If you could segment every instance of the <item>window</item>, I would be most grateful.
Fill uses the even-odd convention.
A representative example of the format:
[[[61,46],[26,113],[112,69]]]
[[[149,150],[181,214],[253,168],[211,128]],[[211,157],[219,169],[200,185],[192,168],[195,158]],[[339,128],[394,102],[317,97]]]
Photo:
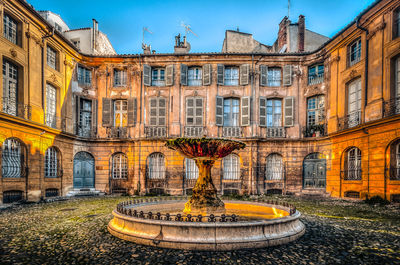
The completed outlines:
[[[80,39],[73,39],[71,40],[75,47],[79,49],[80,49]]]
[[[57,23],[55,23],[55,30],[59,31],[60,33],[64,32],[62,30],[62,27]]]
[[[152,76],[151,74],[152,80],[151,85],[154,86],[165,86],[165,69],[163,68],[154,68],[156,69],[152,69]]]
[[[188,86],[201,86],[202,84],[202,68],[198,67],[190,67],[188,70]]]
[[[147,175],[149,179],[164,179],[165,177],[165,162],[164,155],[160,153],[152,153],[148,158],[148,175]]]
[[[92,100],[85,99],[83,98],[79,98],[78,105],[79,103],[79,115],[78,120],[79,118],[78,131],[78,135],[84,137],[89,137],[91,136],[92,120]]]
[[[57,150],[55,147],[51,147],[47,149],[45,155],[45,177],[50,178],[56,178],[58,175],[58,157]]]
[[[239,83],[239,69],[238,67],[234,67],[226,66],[224,72],[224,85],[237,86]]]
[[[126,179],[128,176],[128,160],[126,155],[122,153],[117,153],[112,156],[112,178],[115,179]]]
[[[353,147],[347,151],[345,159],[345,170],[344,179],[347,180],[361,180],[361,150],[355,147]]]
[[[283,167],[282,156],[278,154],[272,154],[268,156],[266,162],[266,180],[282,180],[283,178]]]
[[[114,103],[114,126],[117,127],[126,127],[127,125],[127,100],[115,100]]]
[[[203,124],[203,98],[199,97],[187,97],[186,100],[186,125],[197,126],[202,126]]]
[[[185,178],[188,179],[197,179],[199,174],[199,170],[194,160],[186,158],[185,160],[186,170]]]
[[[322,83],[324,80],[324,66],[323,64],[319,64],[319,65],[310,66],[308,69],[308,84],[311,85]]]
[[[239,126],[239,105],[240,107],[239,99],[235,98],[227,98],[225,99],[224,100],[224,115],[223,126],[230,127],[235,127]]]
[[[58,54],[56,50],[49,46],[47,46],[47,65],[56,70],[58,70],[57,63],[57,56]]]
[[[359,125],[361,121],[361,79],[359,78],[349,83],[348,88],[348,127],[353,127]]]
[[[2,178],[19,178],[25,176],[25,158],[26,160],[25,153],[25,146],[23,146],[19,140],[11,138],[4,140],[2,148]]]
[[[17,21],[12,18],[12,17],[5,13],[4,12],[3,20],[3,24],[4,26],[3,31],[4,37],[14,44],[18,44],[19,40],[17,35],[18,25]]]
[[[53,128],[56,128],[56,88],[49,84],[47,84],[46,87],[46,125]]]
[[[315,96],[308,99],[307,102],[307,126],[319,125],[319,124],[323,123],[325,118],[324,115],[325,108],[324,104],[325,100],[323,95],[318,95],[320,96]]]
[[[238,180],[240,177],[240,171],[239,158],[238,156],[234,154],[231,154],[223,158],[223,179],[226,180]]]
[[[395,38],[400,37],[400,8],[398,8],[394,11],[393,16],[393,38]]]
[[[269,67],[268,70],[267,82],[267,86],[275,87],[279,87],[281,84],[281,68],[277,67]]]
[[[281,127],[282,125],[282,103],[281,99],[268,99],[267,102],[267,127]]]
[[[17,202],[23,200],[23,192],[21,191],[13,190],[11,191],[4,191],[3,194],[3,203],[10,203]]]
[[[126,86],[127,76],[127,71],[123,70],[114,69],[114,85],[115,87]]]
[[[3,106],[2,111],[8,114],[16,116],[17,115],[18,93],[18,70],[17,66],[11,63],[6,60],[3,60]]]
[[[390,147],[390,179],[393,180],[400,180],[400,140],[395,141]]]
[[[166,124],[166,102],[165,98],[157,97],[159,98],[151,98],[150,101],[150,125],[153,126],[165,126]]]
[[[88,69],[81,66],[78,66],[78,83],[82,84],[83,85],[91,85],[92,77],[91,72],[92,71]]]
[[[349,66],[351,66],[360,61],[361,55],[361,39],[359,38],[351,44],[350,45],[348,49],[349,56],[348,63],[349,61]]]

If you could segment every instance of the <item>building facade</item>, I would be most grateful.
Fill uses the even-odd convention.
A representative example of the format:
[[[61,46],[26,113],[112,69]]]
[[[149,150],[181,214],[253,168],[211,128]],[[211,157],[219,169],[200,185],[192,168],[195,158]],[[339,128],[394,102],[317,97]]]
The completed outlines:
[[[400,11],[398,1],[383,0],[376,2],[336,35],[313,51],[296,52],[190,53],[118,55],[85,54],[61,32],[52,30],[52,25],[23,0],[8,0],[1,3],[1,20],[0,53],[3,64],[0,119],[1,170],[0,181],[0,201],[6,203],[22,199],[33,201],[48,197],[70,195],[81,192],[95,192],[141,194],[147,193],[190,194],[198,174],[197,168],[192,161],[165,147],[165,140],[177,137],[220,137],[236,139],[246,143],[246,148],[217,162],[213,169],[213,180],[220,193],[260,194],[269,193],[303,194],[314,193],[337,197],[367,198],[376,195],[396,201],[400,198],[400,58]],[[278,34],[277,43],[283,44],[285,36]]]

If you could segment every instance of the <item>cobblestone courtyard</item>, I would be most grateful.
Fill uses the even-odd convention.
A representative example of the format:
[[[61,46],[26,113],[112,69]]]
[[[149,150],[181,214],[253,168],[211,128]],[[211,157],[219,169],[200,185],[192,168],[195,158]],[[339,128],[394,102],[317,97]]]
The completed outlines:
[[[303,199],[292,197],[274,197],[277,199],[295,204],[303,214],[302,220],[306,226],[306,233],[302,238],[289,244],[271,248],[212,253],[159,249],[123,241],[110,235],[106,228],[108,223],[112,217],[111,212],[117,203],[128,199],[128,197],[99,197],[77,199],[66,201],[18,206],[0,211],[0,264],[7,264],[400,264],[400,205],[371,206],[361,202],[350,202],[326,199]]]

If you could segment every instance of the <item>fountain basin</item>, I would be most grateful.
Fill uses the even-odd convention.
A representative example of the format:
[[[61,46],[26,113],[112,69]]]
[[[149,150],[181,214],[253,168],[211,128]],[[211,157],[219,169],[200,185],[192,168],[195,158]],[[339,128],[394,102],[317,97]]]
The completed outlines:
[[[258,248],[278,245],[287,243],[301,237],[305,231],[305,225],[299,220],[301,213],[289,207],[257,202],[233,201],[224,201],[227,211],[225,218],[217,217],[210,221],[208,217],[203,217],[200,223],[197,217],[192,217],[193,221],[188,221],[186,217],[182,216],[179,222],[175,213],[181,212],[185,202],[183,199],[170,201],[144,202],[125,205],[113,211],[113,217],[108,226],[109,232],[119,238],[141,244],[167,248],[208,251],[226,251],[247,248]],[[165,220],[165,212],[172,212],[171,220]],[[156,212],[160,212],[161,216],[157,217]],[[131,213],[135,210],[136,217]],[[246,213],[245,217],[239,213]]]

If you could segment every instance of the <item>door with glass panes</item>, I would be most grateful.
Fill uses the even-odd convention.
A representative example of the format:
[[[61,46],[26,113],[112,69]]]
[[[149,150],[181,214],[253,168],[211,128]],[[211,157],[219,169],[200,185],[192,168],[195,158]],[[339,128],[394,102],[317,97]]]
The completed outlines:
[[[360,124],[361,112],[361,79],[357,79],[349,84],[348,89],[348,127],[352,127],[356,126]]]

